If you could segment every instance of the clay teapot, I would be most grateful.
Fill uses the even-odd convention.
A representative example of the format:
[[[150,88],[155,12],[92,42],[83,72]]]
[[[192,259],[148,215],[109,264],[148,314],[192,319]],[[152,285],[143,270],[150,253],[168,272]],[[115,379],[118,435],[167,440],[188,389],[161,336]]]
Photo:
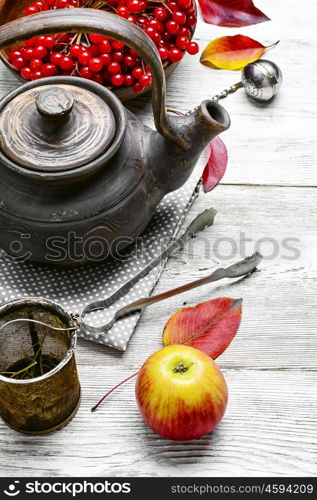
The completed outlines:
[[[146,228],[162,198],[168,193],[181,187],[190,175],[202,151],[213,138],[230,126],[229,114],[220,106],[210,101],[205,101],[193,111],[183,116],[167,114],[165,103],[166,84],[162,64],[155,46],[148,36],[140,29],[126,20],[110,13],[88,9],[69,9],[43,12],[10,22],[0,28],[0,48],[41,34],[63,32],[91,32],[111,37],[135,49],[149,66],[153,77],[152,103],[156,132],[149,128],[124,107],[113,93],[95,82],[75,77],[51,77],[27,83],[0,100],[0,162],[1,174],[0,197],[0,247],[14,258],[52,264],[77,264],[114,254],[129,244]]]

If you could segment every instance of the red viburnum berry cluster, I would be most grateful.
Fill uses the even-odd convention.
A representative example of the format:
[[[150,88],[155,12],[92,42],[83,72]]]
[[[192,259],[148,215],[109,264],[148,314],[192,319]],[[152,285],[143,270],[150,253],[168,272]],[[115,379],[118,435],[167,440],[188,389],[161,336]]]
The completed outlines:
[[[59,75],[72,75],[90,79],[108,87],[132,86],[135,93],[141,92],[152,83],[152,77],[149,68],[140,58],[137,52],[122,43],[101,35],[80,33],[73,34],[65,33],[54,35],[39,36],[26,41],[19,47],[9,52],[9,59],[12,64],[26,80],[34,80],[44,77]],[[158,0],[154,1],[148,0],[38,0],[25,8],[23,14],[27,16],[42,11],[65,8],[88,7],[111,11],[142,28],[153,41],[157,47],[159,54],[164,66],[181,61],[185,51],[193,55],[200,51],[197,43],[189,40],[196,21],[194,0]]]

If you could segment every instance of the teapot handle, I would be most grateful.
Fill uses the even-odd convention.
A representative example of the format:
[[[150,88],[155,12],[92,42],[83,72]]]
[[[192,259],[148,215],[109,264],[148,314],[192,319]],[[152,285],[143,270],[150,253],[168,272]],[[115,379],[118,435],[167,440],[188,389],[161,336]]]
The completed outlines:
[[[12,21],[0,27],[0,49],[12,44],[41,34],[65,32],[87,32],[99,34],[110,37],[127,45],[137,51],[150,68],[153,79],[152,102],[155,125],[161,135],[178,144],[185,149],[189,149],[189,144],[184,138],[180,137],[174,128],[172,122],[167,114],[165,101],[166,91],[166,81],[162,63],[155,45],[151,39],[137,26],[123,18],[108,12],[85,8],[72,8],[68,9],[59,9],[52,11],[45,11]]]

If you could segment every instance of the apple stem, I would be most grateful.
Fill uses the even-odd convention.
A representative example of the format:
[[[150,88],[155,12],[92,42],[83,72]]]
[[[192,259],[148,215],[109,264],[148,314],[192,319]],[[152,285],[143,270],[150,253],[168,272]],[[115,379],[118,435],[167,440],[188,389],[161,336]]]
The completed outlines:
[[[114,391],[122,385],[137,375],[138,375],[139,372],[136,372],[120,382],[106,393],[91,410],[93,412],[95,412],[104,400]]]
[[[173,372],[176,373],[181,373],[181,374],[186,372],[193,364],[193,363],[188,364],[190,365],[185,365],[183,361],[181,361],[173,368]]]

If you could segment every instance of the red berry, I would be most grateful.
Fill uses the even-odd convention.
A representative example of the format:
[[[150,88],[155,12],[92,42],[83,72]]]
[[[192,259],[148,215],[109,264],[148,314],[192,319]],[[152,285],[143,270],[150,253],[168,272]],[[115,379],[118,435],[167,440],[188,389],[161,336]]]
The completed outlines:
[[[36,80],[42,78],[43,76],[42,72],[39,70],[35,71],[33,71],[31,75],[31,78],[32,80]]]
[[[177,36],[175,43],[177,48],[184,50],[185,50],[187,46],[189,41],[187,37],[183,36]]]
[[[178,10],[178,6],[177,2],[173,0],[169,0],[166,5],[167,5],[168,8],[173,12],[177,10]]]
[[[133,75],[127,74],[125,77],[124,81],[124,85],[129,86],[131,86],[132,85],[134,80],[132,76]]]
[[[191,34],[191,32],[189,28],[185,26],[180,26],[180,27],[177,34],[180,36],[184,36],[188,38],[190,38]]]
[[[150,75],[146,74],[143,74],[139,79],[140,84],[145,87],[151,85],[152,81],[152,77]]]
[[[174,63],[178,62],[182,59],[183,55],[182,51],[180,49],[176,48],[172,48],[170,51],[169,56],[169,60]]]
[[[70,5],[69,4],[68,0],[56,0],[56,7],[59,8],[66,8]]]
[[[39,12],[39,8],[35,6],[31,5],[27,7],[26,7],[23,12],[23,15],[26,16],[34,14]]]
[[[62,53],[58,52],[53,52],[50,57],[50,62],[55,65],[60,66],[61,61],[63,58],[63,57]]]
[[[137,23],[141,28],[145,29],[145,27],[146,27],[148,23],[147,19],[141,16],[140,15],[137,19]]]
[[[163,22],[170,18],[170,14],[169,12],[166,8],[162,7],[156,7],[154,10],[154,15],[156,19]]]
[[[114,40],[113,42],[112,40],[112,45],[113,49],[118,50],[120,50],[124,48],[124,43]]]
[[[153,28],[146,28],[145,33],[155,42],[159,43],[161,39],[161,35]]]
[[[111,56],[108,54],[102,54],[101,53],[100,58],[103,64],[103,66],[108,66],[111,62]]]
[[[189,8],[192,4],[192,0],[177,0],[177,2],[180,8],[185,9]]]
[[[145,32],[154,42],[154,43],[158,44],[159,43],[161,39],[161,35],[156,31],[155,30],[154,28],[150,27],[146,29]]]
[[[26,48],[23,53],[23,57],[25,60],[29,60],[33,58],[34,56],[34,52],[33,48],[29,47],[31,48]]]
[[[20,57],[22,57],[22,51],[18,50],[14,50],[10,51],[9,55],[9,59],[12,61],[17,58]]]
[[[185,10],[186,15],[188,16],[192,14],[195,14],[196,16],[196,8],[194,2],[190,7]]]
[[[150,27],[154,29],[156,31],[162,33],[164,32],[164,26],[159,20],[154,18],[155,19],[150,19],[147,24],[147,27],[150,28]]]
[[[77,59],[81,53],[82,51],[82,46],[78,44],[75,44],[70,47],[70,54],[73,58]]]
[[[88,65],[90,58],[91,60],[92,54],[87,50],[83,50],[85,51],[82,51],[78,58],[79,63],[84,66]]]
[[[143,92],[144,88],[140,83],[141,82],[136,82],[133,84],[133,88],[134,92],[138,94],[139,93]]]
[[[176,11],[174,12],[173,13],[173,20],[180,25],[182,25],[186,23],[186,14],[184,12],[180,11]]]
[[[25,46],[28,47],[34,47],[36,44],[36,38],[32,38],[25,41]]]
[[[121,74],[116,74],[111,77],[111,81],[112,85],[116,86],[120,86],[124,84],[125,80],[125,76]]]
[[[89,38],[91,42],[95,44],[99,44],[103,42],[106,38],[105,36],[97,34],[89,34]]]
[[[103,63],[101,59],[99,58],[95,57],[90,59],[88,65],[91,70],[91,71],[95,72],[99,72],[101,71],[103,67]]]
[[[161,60],[163,60],[167,59],[169,55],[169,51],[166,47],[162,46],[158,48],[159,53]]]
[[[124,58],[124,55],[122,51],[117,51],[112,54],[112,59],[117,62],[122,62]]]
[[[65,71],[69,71],[73,70],[74,66],[74,62],[72,58],[68,56],[63,56],[62,61],[61,59],[60,65],[61,69]]]
[[[35,40],[36,41],[35,45],[38,46],[44,45],[44,42],[46,37],[43,35],[36,37]]]
[[[58,38],[57,39],[59,43],[62,43],[67,44],[71,42],[71,35],[66,33],[62,33],[64,34],[59,34]]]
[[[126,18],[129,16],[129,11],[127,7],[122,5],[123,6],[119,6],[116,11],[117,15],[121,17]]]
[[[42,60],[37,58],[32,58],[30,62],[30,68],[34,71],[40,70],[43,66],[43,62]]]
[[[138,0],[128,0],[127,5],[127,9],[128,7],[129,12],[133,13],[137,13],[143,10],[143,3]]]
[[[100,52],[99,47],[99,43],[98,45],[96,44],[91,44],[89,48],[89,50],[94,57],[99,56]]]
[[[124,65],[129,68],[136,66],[137,62],[136,58],[128,54],[128,55],[125,56],[124,61]]]
[[[187,52],[191,55],[194,55],[198,53],[199,51],[199,47],[197,43],[195,42],[189,42],[186,48]]]
[[[187,25],[190,27],[194,27],[196,25],[197,21],[197,19],[195,15],[191,15],[187,17]]]
[[[43,74],[45,77],[54,76],[57,74],[57,68],[54,64],[50,63],[47,63],[46,65],[45,63],[42,69]]]
[[[34,56],[37,58],[42,59],[47,55],[47,51],[48,52],[46,47],[42,45],[38,45],[40,46],[36,46],[33,50],[34,50]]]
[[[127,18],[128,21],[135,24],[137,23],[137,19],[136,16],[132,15],[129,15]]]
[[[33,6],[37,7],[40,11],[47,11],[49,8],[45,1],[41,0],[39,0],[34,3],[33,2]]]
[[[107,40],[103,40],[99,45],[99,49],[100,53],[105,54],[109,54],[111,52],[112,48],[110,42]]]
[[[133,68],[132,73],[133,78],[138,79],[144,74],[143,68],[139,66]]]
[[[31,79],[32,73],[31,69],[28,67],[23,67],[21,71],[21,75],[24,79],[29,80]]]
[[[121,65],[119,63],[114,61],[109,64],[107,68],[108,72],[112,75],[119,74],[121,71]]]
[[[79,73],[83,78],[87,78],[87,79],[91,78],[93,73],[92,72],[88,66],[84,66],[80,68]]]
[[[50,7],[54,7],[56,2],[56,0],[45,0],[47,5]]]
[[[140,58],[139,54],[133,49],[130,49],[130,54],[134,57],[138,59]]]
[[[166,25],[165,25],[167,33],[172,34],[176,34],[178,32],[179,26],[174,20],[169,20],[171,21],[167,21]]]
[[[48,48],[53,48],[56,42],[56,40],[54,36],[53,36],[47,35],[49,36],[46,36],[43,42],[43,45]]]

